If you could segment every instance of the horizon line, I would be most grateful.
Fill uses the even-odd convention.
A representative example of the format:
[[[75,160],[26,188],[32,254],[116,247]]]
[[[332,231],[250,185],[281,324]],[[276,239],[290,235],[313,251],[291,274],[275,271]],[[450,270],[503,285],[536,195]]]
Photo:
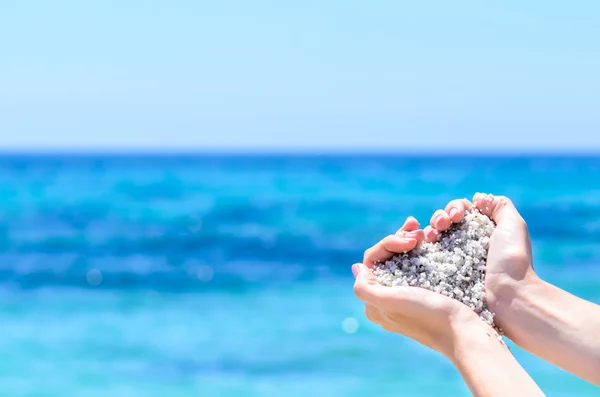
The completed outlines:
[[[235,147],[211,147],[207,148],[193,147],[115,147],[82,147],[54,147],[50,148],[38,147],[24,147],[0,147],[0,156],[13,155],[70,155],[74,156],[97,155],[151,155],[162,156],[226,155],[260,156],[313,155],[340,156],[353,155],[414,155],[418,156],[429,155],[458,156],[495,156],[576,155],[600,155],[600,147],[585,148],[579,147],[566,148],[534,147],[504,147],[494,148],[484,147],[442,148],[420,147],[391,148],[387,147],[343,147],[339,148],[327,147],[296,147],[253,147],[249,148]]]

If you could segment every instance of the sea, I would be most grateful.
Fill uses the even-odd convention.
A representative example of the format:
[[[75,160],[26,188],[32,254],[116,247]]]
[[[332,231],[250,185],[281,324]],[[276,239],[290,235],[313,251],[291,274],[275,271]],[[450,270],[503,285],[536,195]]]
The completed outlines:
[[[499,155],[335,154],[13,154],[0,155],[0,396],[161,396],[467,396],[471,395],[451,363],[439,354],[401,336],[389,333],[366,320],[361,302],[354,296],[351,264],[361,261],[364,250],[399,228],[410,214],[426,226],[432,213],[454,198],[471,198],[476,191],[510,196],[528,223],[533,243],[535,269],[542,278],[585,299],[600,303],[600,156],[544,155]],[[511,345],[514,355],[548,396],[600,396],[599,389]]]

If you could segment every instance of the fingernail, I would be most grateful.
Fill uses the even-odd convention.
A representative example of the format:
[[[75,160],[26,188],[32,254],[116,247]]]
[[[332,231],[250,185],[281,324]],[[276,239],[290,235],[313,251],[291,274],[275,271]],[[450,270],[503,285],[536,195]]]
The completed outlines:
[[[351,268],[354,276],[356,278],[360,271],[360,268],[358,264],[353,264]]]
[[[455,208],[452,208],[449,213],[450,218],[453,218],[455,214],[459,211]]]
[[[401,242],[404,243],[408,244],[409,243],[415,242],[416,240],[415,238],[403,237],[405,238],[401,238]]]
[[[411,219],[415,221],[416,222],[418,223],[416,224],[420,226],[420,224],[417,219],[412,216],[409,216],[409,219]]]
[[[404,236],[406,239],[410,239],[411,238],[415,240],[418,235],[419,231],[418,230],[416,231],[407,232]]]
[[[439,222],[442,218],[442,215],[439,215],[439,216],[435,218],[434,223],[435,227],[437,228]]]

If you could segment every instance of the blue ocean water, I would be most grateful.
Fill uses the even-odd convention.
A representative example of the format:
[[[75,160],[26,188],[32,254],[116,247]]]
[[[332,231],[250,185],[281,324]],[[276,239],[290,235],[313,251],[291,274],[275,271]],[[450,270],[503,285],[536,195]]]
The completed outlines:
[[[353,296],[350,265],[362,258],[363,251],[384,236],[395,231],[411,213],[426,225],[431,214],[450,200],[480,191],[511,196],[527,221],[533,238],[536,271],[544,278],[586,299],[600,302],[600,157],[460,157],[389,155],[352,156],[132,155],[5,155],[0,160],[0,395],[5,396],[382,396],[465,396],[470,395],[454,368],[443,357],[399,336],[387,333],[366,321],[359,301]],[[600,390],[512,346],[516,356],[549,396],[599,396]]]

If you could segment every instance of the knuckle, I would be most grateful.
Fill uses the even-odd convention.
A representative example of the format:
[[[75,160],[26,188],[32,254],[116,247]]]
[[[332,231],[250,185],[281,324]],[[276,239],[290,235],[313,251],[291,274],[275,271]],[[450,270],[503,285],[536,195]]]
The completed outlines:
[[[388,248],[393,247],[393,246],[398,240],[398,236],[394,235],[388,235],[382,239],[378,246],[382,249],[387,250],[391,250]]]
[[[381,240],[379,244],[382,246],[388,244],[396,238],[396,236],[394,235],[387,235]]]
[[[518,248],[513,248],[507,250],[504,255],[505,259],[509,261],[510,262],[516,262],[527,261],[528,259],[528,255],[526,251],[526,250]]]
[[[521,228],[523,230],[527,232],[528,232],[528,226],[525,220],[520,216],[516,219],[517,226]]]

